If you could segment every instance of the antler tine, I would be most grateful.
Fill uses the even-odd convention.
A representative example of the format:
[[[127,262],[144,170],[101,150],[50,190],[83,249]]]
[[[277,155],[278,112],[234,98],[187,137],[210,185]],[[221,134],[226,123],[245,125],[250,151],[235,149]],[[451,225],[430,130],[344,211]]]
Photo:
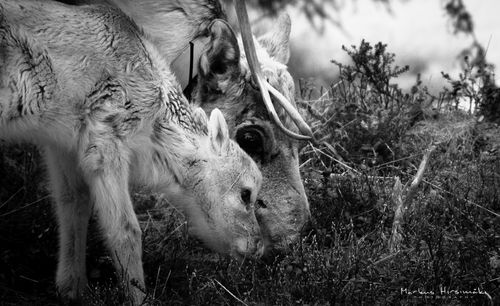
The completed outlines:
[[[252,76],[258,85],[262,95],[265,105],[273,120],[284,133],[290,137],[300,140],[314,140],[313,134],[310,128],[290,102],[277,90],[264,80],[262,76],[261,68],[257,57],[251,31],[245,4],[245,0],[235,0],[236,11],[240,25],[241,33],[246,56]],[[287,129],[280,120],[274,107],[270,97],[269,90],[277,99],[280,104],[290,116],[301,132],[306,135],[301,135]]]
[[[279,103],[285,110],[290,116],[301,132],[310,137],[313,138],[313,133],[311,129],[294,106],[275,88],[267,82],[264,81],[264,83],[271,94],[273,94],[277,99]]]

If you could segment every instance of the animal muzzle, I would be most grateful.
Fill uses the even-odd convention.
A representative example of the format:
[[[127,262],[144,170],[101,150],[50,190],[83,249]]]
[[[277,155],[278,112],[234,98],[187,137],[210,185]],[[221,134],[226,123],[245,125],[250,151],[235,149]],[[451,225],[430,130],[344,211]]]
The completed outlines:
[[[234,249],[236,257],[243,259],[244,258],[250,258],[257,259],[261,257],[264,253],[264,245],[263,241],[261,237],[258,237],[253,239],[247,238],[238,238],[235,243],[235,247]]]
[[[287,253],[304,237],[308,237],[314,233],[315,225],[314,219],[311,216],[309,210],[301,209],[289,213],[295,217],[292,219],[285,219],[279,220],[275,214],[265,215],[265,211],[259,212],[258,218],[264,238],[265,251],[264,254],[265,257],[273,257],[277,254],[283,253],[281,254]]]

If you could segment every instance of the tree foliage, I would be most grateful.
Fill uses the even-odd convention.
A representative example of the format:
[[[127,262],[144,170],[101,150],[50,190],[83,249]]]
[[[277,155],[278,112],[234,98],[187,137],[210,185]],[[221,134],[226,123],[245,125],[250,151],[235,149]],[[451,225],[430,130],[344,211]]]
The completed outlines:
[[[443,77],[449,82],[452,88],[448,95],[457,102],[459,97],[467,97],[472,105],[478,110],[478,114],[482,115],[490,121],[500,123],[500,89],[495,83],[494,65],[486,60],[486,55],[488,50],[479,42],[476,36],[472,16],[468,11],[463,0],[446,0],[444,8],[449,17],[452,28],[454,34],[462,33],[473,38],[473,43],[459,54],[463,59],[463,72],[459,75],[458,79],[453,79],[450,75],[443,73]]]
[[[463,66],[463,72],[456,79],[443,72],[443,77],[449,82],[451,89],[447,91],[449,99],[454,100],[457,106],[460,102],[459,98],[467,97],[480,115],[491,121],[500,122],[500,90],[495,83],[494,65],[486,60],[486,55],[488,50],[477,40],[473,18],[463,0],[442,0],[442,7],[448,17],[451,32],[456,35],[461,34],[472,37],[473,41],[471,45],[458,54]],[[298,0],[252,0],[248,2],[254,6],[260,7],[271,14],[276,14],[290,4],[300,8],[314,27],[320,31],[324,28],[326,20],[336,26],[342,27],[341,23],[332,12],[339,11],[343,8],[344,2],[340,0],[314,0],[310,1]],[[372,0],[386,5],[390,8],[392,0]]]
[[[261,8],[272,15],[275,15],[284,9],[288,6],[296,6],[307,18],[316,30],[323,32],[326,21],[340,28],[342,27],[342,24],[338,18],[333,12],[337,12],[343,9],[345,5],[345,1],[341,0],[274,0],[270,1],[264,0],[251,0],[246,2],[253,6]],[[390,0],[373,0],[372,1],[384,4],[388,6],[390,5]]]

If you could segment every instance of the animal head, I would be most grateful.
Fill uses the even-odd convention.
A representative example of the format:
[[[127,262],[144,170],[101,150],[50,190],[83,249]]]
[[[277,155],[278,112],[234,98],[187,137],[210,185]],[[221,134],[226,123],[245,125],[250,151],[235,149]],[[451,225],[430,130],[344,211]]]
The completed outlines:
[[[266,252],[273,250],[287,250],[289,245],[299,239],[302,230],[307,227],[310,220],[309,206],[299,172],[298,143],[280,130],[269,114],[258,88],[252,80],[250,71],[242,45],[228,25],[221,21],[214,21],[209,28],[210,40],[200,59],[198,70],[199,76],[193,95],[193,100],[208,112],[215,108],[220,108],[228,122],[230,135],[253,159],[258,164],[263,176],[263,186],[257,198],[256,213],[265,241]],[[261,64],[262,72],[267,81],[294,104],[294,82],[288,71],[290,22],[287,14],[280,18],[272,31],[255,40],[257,55]],[[280,118],[288,129],[296,131],[295,127],[282,108],[273,101]]]
[[[182,178],[178,177],[178,187],[173,193],[171,187],[166,193],[169,200],[175,205],[181,208],[187,217],[189,232],[201,240],[210,248],[221,253],[230,254],[236,258],[247,257],[259,258],[263,253],[263,241],[258,223],[255,214],[255,203],[262,181],[262,177],[256,164],[229,136],[229,131],[225,120],[222,114],[218,109],[213,109],[209,120],[202,109],[198,108],[193,111],[193,119],[199,126],[206,127],[206,133],[200,137],[189,153],[183,152],[180,161],[182,165]]]
[[[256,162],[263,176],[263,186],[257,198],[256,212],[265,240],[266,250],[286,250],[289,244],[297,241],[303,228],[308,224],[310,216],[309,206],[299,172],[298,143],[284,134],[270,117],[256,85],[252,82],[250,72],[243,49],[231,29],[223,22],[214,20],[218,18],[226,18],[219,1],[207,0],[182,0],[172,1],[150,0],[110,0],[125,12],[149,35],[153,38],[163,57],[170,61],[176,58],[188,44],[192,40],[209,33],[210,41],[199,62],[197,83],[192,92],[193,102],[199,105],[208,113],[215,108],[219,108],[227,120],[230,137],[238,143]],[[272,31],[255,39],[258,58],[262,65],[263,72],[270,84],[293,103],[295,90],[293,80],[287,69],[289,54],[289,37],[291,24],[288,15],[283,15],[275,25]],[[290,130],[295,129],[282,109],[277,107],[279,117]],[[58,0],[64,2],[76,3],[95,2],[110,2],[102,0]],[[183,66],[182,71],[175,71],[177,75],[188,74],[189,64]]]

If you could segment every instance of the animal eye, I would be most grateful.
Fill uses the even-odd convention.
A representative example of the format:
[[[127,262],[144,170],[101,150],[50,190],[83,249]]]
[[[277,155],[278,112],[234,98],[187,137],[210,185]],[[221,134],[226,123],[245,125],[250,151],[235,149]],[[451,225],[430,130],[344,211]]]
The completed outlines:
[[[256,128],[252,127],[247,127],[241,129],[237,131],[236,137],[236,141],[245,152],[250,155],[253,156],[262,154],[264,147],[264,141],[263,132]]]
[[[245,205],[249,205],[251,201],[251,192],[250,190],[245,188],[241,192],[241,198],[243,202]]]

